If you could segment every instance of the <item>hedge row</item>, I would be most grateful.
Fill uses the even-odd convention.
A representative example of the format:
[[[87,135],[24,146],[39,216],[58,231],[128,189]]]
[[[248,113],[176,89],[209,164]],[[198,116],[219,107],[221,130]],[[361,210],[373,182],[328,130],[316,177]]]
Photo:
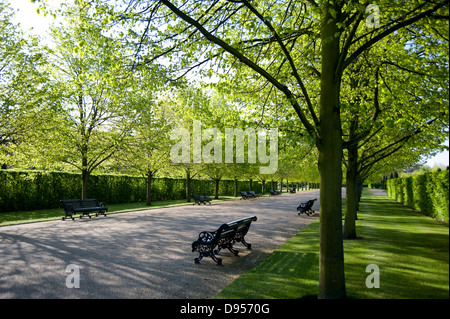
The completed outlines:
[[[391,179],[387,181],[387,188],[388,196],[403,204],[411,207],[425,214],[441,220],[447,223],[449,222],[449,171],[440,171],[440,172],[421,174],[402,178]]]
[[[59,200],[64,199],[80,198],[81,194],[81,174],[58,172],[34,171],[12,171],[0,170],[0,212],[38,209],[59,207]],[[132,202],[145,200],[145,179],[127,176],[101,175],[92,175],[89,180],[89,194],[93,197],[105,202],[109,203]]]
[[[16,171],[0,170],[0,212],[18,211],[59,207],[59,200],[66,199],[81,198],[81,175],[74,173],[39,171]],[[118,175],[105,175],[90,175],[88,188],[89,197],[94,198],[109,204],[120,203],[142,202],[146,200],[146,180],[141,177]],[[164,200],[186,199],[186,179],[154,178],[152,182],[152,201]],[[192,179],[190,187],[191,193],[204,193],[212,196],[215,192],[215,182],[211,180],[200,180]],[[234,180],[221,180],[219,184],[219,196],[232,196],[234,192]],[[238,181],[238,190],[250,190],[250,185],[249,181]],[[251,186],[253,190],[260,193],[262,189],[262,184],[254,180]],[[271,184],[266,182],[266,191],[270,190]]]

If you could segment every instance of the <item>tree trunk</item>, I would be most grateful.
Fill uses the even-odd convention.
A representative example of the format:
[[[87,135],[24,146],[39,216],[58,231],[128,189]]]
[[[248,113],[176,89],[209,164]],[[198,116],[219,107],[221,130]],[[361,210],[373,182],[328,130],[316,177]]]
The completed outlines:
[[[236,177],[234,179],[234,197],[237,197],[238,192],[237,187],[238,189],[238,181]]]
[[[358,181],[357,177],[358,163],[358,147],[357,143],[350,143],[348,149],[348,158],[346,178],[346,208],[345,212],[344,235],[344,239],[356,239],[356,227],[355,223],[357,214],[358,204]]]
[[[90,174],[90,173],[88,169],[88,160],[86,155],[87,153],[87,147],[83,147],[81,156],[82,166],[82,192],[81,196],[83,200],[88,198],[88,182]]]
[[[82,172],[82,199],[87,199],[88,197],[88,182],[90,174],[88,170],[87,169],[83,169]]]
[[[216,199],[220,198],[218,197],[219,189],[219,184],[220,180],[219,179],[215,179],[215,199]]]
[[[322,65],[320,95],[320,112],[319,116],[320,124],[319,137],[317,141],[317,147],[319,151],[318,163],[320,175],[320,247],[319,270],[319,299],[332,298],[346,298],[343,245],[341,196],[342,174],[342,137],[340,117],[339,99],[340,77],[336,72],[339,59],[339,47],[340,39],[336,21],[329,12],[331,4],[326,3],[322,15],[321,35],[322,45]]]
[[[357,213],[359,210],[359,205],[361,198],[362,194],[363,186],[364,181],[359,179],[359,173],[358,175],[358,189],[357,187],[358,192],[357,209]],[[356,220],[358,219],[356,214]]]
[[[188,169],[186,172],[186,192],[187,202],[191,202],[191,195],[190,184],[191,180],[190,176],[190,172]]]
[[[153,174],[151,172],[147,174],[147,206],[151,206],[151,194],[152,178]]]

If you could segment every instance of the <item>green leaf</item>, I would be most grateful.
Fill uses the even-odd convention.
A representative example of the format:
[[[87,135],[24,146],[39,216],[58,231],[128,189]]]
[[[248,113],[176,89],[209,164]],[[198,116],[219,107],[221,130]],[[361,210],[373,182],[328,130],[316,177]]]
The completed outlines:
[[[337,18],[337,11],[335,9],[331,8],[329,10],[330,15],[335,19]]]

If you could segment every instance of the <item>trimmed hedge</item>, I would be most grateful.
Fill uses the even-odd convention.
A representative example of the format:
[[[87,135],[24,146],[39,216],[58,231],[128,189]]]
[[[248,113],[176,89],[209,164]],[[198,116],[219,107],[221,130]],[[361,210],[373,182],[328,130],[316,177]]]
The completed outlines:
[[[441,220],[447,223],[449,222],[449,171],[440,171],[440,172],[421,174],[402,178],[391,179],[387,181],[387,190],[388,196],[403,204],[411,207],[425,214]]]
[[[14,171],[0,170],[0,212],[6,212],[60,207],[59,206],[59,200],[80,198],[82,189],[81,178],[81,174],[61,172],[35,171]],[[146,195],[145,180],[136,177],[113,175],[91,175],[89,179],[89,193],[91,197],[96,198],[107,203],[118,203],[144,201]]]
[[[59,200],[80,198],[82,190],[81,174],[77,173],[42,171],[28,171],[0,170],[0,212],[7,212],[51,208],[59,208]],[[113,175],[104,174],[100,175],[91,175],[89,179],[89,197],[97,199],[108,204],[142,202],[146,200],[146,180],[142,177],[122,175]],[[152,201],[186,199],[186,179],[154,178],[152,182]],[[190,187],[191,193],[203,193],[213,196],[215,192],[215,181],[192,179]],[[219,185],[219,196],[234,196],[234,180],[220,180]],[[238,181],[238,190],[250,190],[250,185],[249,181]],[[261,182],[253,181],[252,187],[255,192],[261,193],[262,189]],[[266,193],[271,188],[270,180],[266,184]]]

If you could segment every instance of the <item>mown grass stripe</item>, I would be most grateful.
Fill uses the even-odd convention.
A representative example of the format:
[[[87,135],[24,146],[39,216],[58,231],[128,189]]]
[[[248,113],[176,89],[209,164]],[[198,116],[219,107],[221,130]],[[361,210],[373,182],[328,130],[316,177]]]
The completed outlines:
[[[447,225],[441,224],[429,217],[418,214],[411,209],[395,202],[385,196],[376,196],[364,191],[357,223],[357,233],[360,239],[344,241],[346,287],[348,298],[361,299],[365,298],[378,299],[427,298],[449,298],[449,230]],[[215,298],[241,298],[288,299],[305,298],[318,295],[319,237],[319,221],[317,220],[282,245],[266,258],[221,291]],[[376,264],[380,270],[380,288],[367,288],[366,283],[367,274],[366,267],[370,264]]]

